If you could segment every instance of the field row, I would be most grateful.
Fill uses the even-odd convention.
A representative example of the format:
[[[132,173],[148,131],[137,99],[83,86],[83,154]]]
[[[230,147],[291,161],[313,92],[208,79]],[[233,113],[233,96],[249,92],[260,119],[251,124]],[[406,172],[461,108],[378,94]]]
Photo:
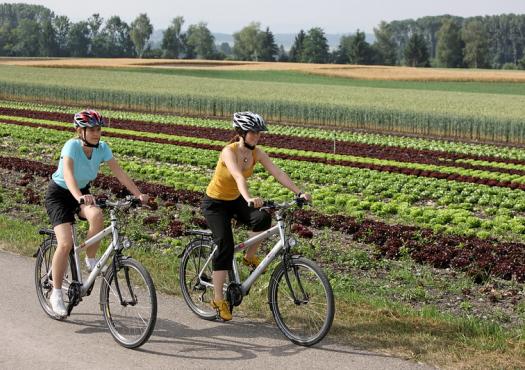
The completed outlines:
[[[340,156],[334,157],[346,159],[334,159],[312,155],[307,151],[301,151],[308,153],[294,154],[298,152],[283,149],[275,150],[271,146],[268,151],[275,158],[287,159],[366,169],[392,173],[401,173],[407,175],[426,177],[494,186],[525,190],[525,171],[518,169],[501,169],[494,167],[473,165],[469,163],[450,167],[447,161],[445,166],[438,166],[426,164],[399,162],[392,160],[384,160],[365,157],[358,157]],[[224,143],[209,142],[205,139],[193,140],[180,140],[142,135],[124,133],[113,129],[107,129],[104,134],[108,137],[114,137],[149,142],[215,150],[221,150]],[[1,119],[4,124],[46,128],[61,131],[71,131],[70,126],[42,123],[23,122],[16,120]]]
[[[368,147],[373,147],[382,150],[400,152],[406,151],[412,153],[412,148],[417,156],[436,157],[451,160],[471,160],[521,164],[525,163],[525,149],[519,147],[479,144],[472,144],[459,142],[410,137],[383,135],[349,131],[316,129],[303,126],[294,126],[279,124],[270,124],[270,132],[264,135],[295,138],[323,139],[328,149],[327,153],[333,153],[334,139],[336,153],[338,153],[340,145],[364,144]],[[108,122],[108,126],[138,123],[156,123],[186,128],[212,128],[231,133],[231,121],[226,121],[165,115],[141,113],[125,111],[101,110]],[[75,108],[6,101],[0,101],[0,106],[7,116],[26,117],[37,121],[44,119],[61,122],[71,122],[73,114],[84,108]],[[154,130],[146,126],[145,132]],[[226,134],[224,138],[230,138]],[[153,125],[149,127],[160,127]]]
[[[490,275],[506,279],[514,279],[520,282],[525,282],[525,245],[518,243],[500,243],[493,239],[484,240],[473,237],[448,236],[435,233],[428,229],[421,229],[400,225],[389,225],[382,222],[368,219],[358,220],[352,217],[339,215],[332,216],[324,215],[314,211],[303,210],[296,213],[295,230],[301,235],[309,237],[307,228],[311,226],[317,228],[328,227],[348,234],[358,241],[375,245],[380,255],[389,258],[398,258],[404,253],[410,254],[414,260],[423,263],[428,263],[437,268],[445,268],[450,267],[465,271],[481,281]],[[141,190],[157,197],[165,202],[178,202],[198,206],[204,194],[198,192],[174,189],[168,186],[137,181]],[[14,171],[19,171],[27,174],[25,187],[31,182],[31,176],[41,176],[48,177],[55,170],[55,166],[13,157],[0,157],[0,167]],[[123,189],[116,179],[108,176],[99,175],[93,186],[118,194],[123,195]],[[28,202],[40,203],[39,195],[29,188],[24,192]],[[174,232],[174,236],[180,235],[181,230],[178,226]]]
[[[506,143],[525,143],[525,127],[522,123],[524,96],[514,95],[437,91],[425,91],[406,89],[390,89],[296,83],[278,83],[259,81],[243,81],[189,76],[165,75],[143,71],[130,72],[114,70],[62,69],[0,66],[0,97],[6,99],[35,101],[69,105],[88,105],[98,107],[216,117],[230,117],[233,111],[252,110],[261,113],[270,121],[303,123],[310,125],[336,126],[357,129]],[[78,90],[77,83],[80,79],[89,89]]]
[[[477,235],[484,238],[496,236],[519,241],[525,231],[525,192],[518,190],[451,181],[402,175],[334,165],[321,165],[305,161],[274,159],[297,182],[314,195],[315,204],[326,213],[341,213],[361,218],[367,215],[400,221],[407,224],[414,224],[420,227],[430,227],[434,230],[463,235]],[[153,180],[182,189],[203,191],[208,183],[217,158],[210,150],[138,141],[133,141],[132,146],[128,140],[110,137],[108,141],[122,164],[133,176],[149,181]],[[45,160],[57,160],[60,144],[72,136],[67,133],[9,125],[0,125],[0,131],[7,148],[18,147],[20,155],[36,159],[40,153],[48,153]],[[262,168],[256,168],[256,176],[250,183],[254,192],[268,198],[285,197],[290,194],[283,189]],[[13,152],[6,149],[6,156]],[[12,144],[6,142],[13,139]]]

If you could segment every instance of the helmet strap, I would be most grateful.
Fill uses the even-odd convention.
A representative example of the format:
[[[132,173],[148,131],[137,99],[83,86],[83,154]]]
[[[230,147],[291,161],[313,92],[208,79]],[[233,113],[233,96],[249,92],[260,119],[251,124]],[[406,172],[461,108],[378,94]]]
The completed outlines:
[[[253,150],[255,149],[256,145],[252,145],[247,143],[246,140],[247,131],[243,131],[241,135],[240,136],[242,137],[243,141],[243,145],[250,150],[254,151]]]
[[[97,144],[92,144],[87,141],[86,138],[86,129],[84,126],[83,131],[83,137],[81,134],[81,139],[84,145],[91,148],[98,148],[99,146],[99,142],[95,143]]]

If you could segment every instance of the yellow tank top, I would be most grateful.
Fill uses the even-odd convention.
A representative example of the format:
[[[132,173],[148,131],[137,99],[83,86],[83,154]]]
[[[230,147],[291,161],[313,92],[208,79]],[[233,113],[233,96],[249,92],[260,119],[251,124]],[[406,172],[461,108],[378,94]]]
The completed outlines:
[[[219,157],[213,177],[207,188],[206,193],[211,198],[222,200],[234,200],[239,197],[240,193],[236,182],[223,160]],[[257,161],[255,150],[253,153],[253,165],[242,172],[244,178],[250,177],[253,173],[253,169]],[[227,146],[232,148],[237,156],[237,151],[239,142],[233,142]]]

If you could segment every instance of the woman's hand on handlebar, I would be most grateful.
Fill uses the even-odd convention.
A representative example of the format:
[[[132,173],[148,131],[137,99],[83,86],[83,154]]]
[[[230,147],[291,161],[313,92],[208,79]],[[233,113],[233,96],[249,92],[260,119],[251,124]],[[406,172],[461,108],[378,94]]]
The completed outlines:
[[[147,204],[149,199],[149,195],[148,194],[144,194],[142,193],[137,197],[142,203],[143,204]]]
[[[259,208],[263,206],[263,199],[259,197],[254,197],[256,198],[250,198],[247,200],[248,204],[248,206],[256,208]]]
[[[79,204],[83,204],[88,206],[91,205],[95,205],[96,203],[95,197],[94,196],[90,194],[85,194],[87,195],[82,195],[78,200]]]
[[[311,202],[312,198],[310,194],[306,193],[300,193],[299,198],[305,199],[307,202]]]

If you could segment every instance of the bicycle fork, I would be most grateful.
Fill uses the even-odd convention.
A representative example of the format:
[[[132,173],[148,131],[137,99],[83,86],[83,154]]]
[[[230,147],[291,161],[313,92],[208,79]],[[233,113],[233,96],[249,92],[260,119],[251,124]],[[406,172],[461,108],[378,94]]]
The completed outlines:
[[[309,298],[302,285],[298,270],[295,264],[291,263],[293,258],[293,257],[288,256],[286,252],[283,257],[283,264],[284,270],[285,280],[292,296],[295,305],[299,305],[308,303]],[[298,298],[295,292],[295,290],[292,286],[288,272],[290,268],[293,269],[293,272],[303,299]]]
[[[113,273],[113,277],[115,281],[115,286],[121,305],[125,307],[129,305],[134,307],[138,303],[137,298],[134,292],[130,282],[129,273],[129,268],[126,266],[123,267],[126,283],[131,299],[132,300],[125,300],[122,295],[117,274],[118,268],[120,267],[119,263],[121,257],[116,255],[113,259],[112,263]]]

